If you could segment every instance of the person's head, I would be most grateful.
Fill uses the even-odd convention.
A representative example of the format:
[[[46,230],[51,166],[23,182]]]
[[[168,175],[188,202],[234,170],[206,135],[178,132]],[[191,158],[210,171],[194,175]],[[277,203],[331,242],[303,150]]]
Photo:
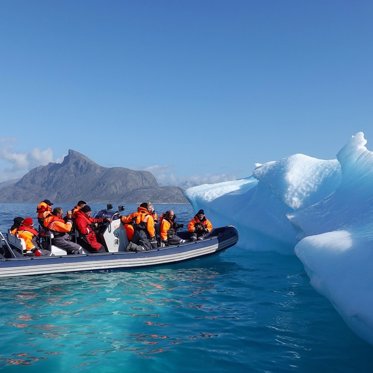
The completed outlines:
[[[147,203],[148,207],[147,208],[149,212],[152,212],[150,213],[154,212],[155,209],[154,208],[152,203],[150,202]]]
[[[23,221],[22,225],[27,226],[33,226],[33,219],[30,217],[26,217]]]
[[[44,201],[43,199],[43,202],[50,206],[54,205],[53,204],[49,199],[45,199]]]
[[[57,207],[53,209],[52,214],[56,216],[61,216],[63,215],[63,211],[61,207]]]
[[[141,203],[139,207],[144,208],[148,210],[148,203],[146,202],[142,202],[144,203]]]
[[[205,214],[203,209],[201,209],[197,212],[196,216],[201,220],[205,217]]]
[[[87,204],[85,201],[81,200],[79,202],[78,200],[77,206],[81,208]]]
[[[22,218],[24,217],[15,217],[13,220],[13,227],[17,227],[21,226],[21,223],[22,225],[24,219]]]
[[[14,225],[17,225],[18,223],[18,225],[22,223],[24,219],[23,217],[15,217],[13,220]]]
[[[164,213],[163,217],[164,215],[164,218],[170,221],[173,220],[174,216],[174,214],[173,210],[168,210]]]
[[[83,206],[80,211],[81,211],[87,215],[90,215],[92,210],[91,210],[90,206],[86,204],[86,205]]]

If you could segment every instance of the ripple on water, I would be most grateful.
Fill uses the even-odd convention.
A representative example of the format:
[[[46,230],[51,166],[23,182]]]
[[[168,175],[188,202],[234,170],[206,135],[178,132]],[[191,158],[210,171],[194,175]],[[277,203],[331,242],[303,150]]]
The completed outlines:
[[[83,372],[92,370],[101,371],[203,372],[207,371],[222,372],[312,372],[332,367],[338,372],[363,371],[372,365],[371,348],[351,333],[327,301],[311,288],[300,264],[296,259],[273,254],[253,254],[240,252],[236,258],[234,249],[218,256],[158,269],[135,271],[120,271],[41,276],[31,278],[7,279],[1,281],[0,316],[2,331],[2,348],[0,354],[0,369],[6,369],[19,365],[28,365],[28,372],[44,371],[63,372],[70,370]]]

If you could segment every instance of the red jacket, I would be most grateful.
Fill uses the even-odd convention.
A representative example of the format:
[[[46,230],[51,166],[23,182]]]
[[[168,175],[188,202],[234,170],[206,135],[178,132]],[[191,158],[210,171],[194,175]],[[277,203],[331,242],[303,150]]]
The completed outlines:
[[[96,234],[92,226],[95,223],[99,223],[103,221],[103,218],[98,219],[90,217],[80,210],[75,213],[75,224],[77,229],[86,239],[89,244],[93,249],[97,251],[101,248],[102,244],[97,240]]]

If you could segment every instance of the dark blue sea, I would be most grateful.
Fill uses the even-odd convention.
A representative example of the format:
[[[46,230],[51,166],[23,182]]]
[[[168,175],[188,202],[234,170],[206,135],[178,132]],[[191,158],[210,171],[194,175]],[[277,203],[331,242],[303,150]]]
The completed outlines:
[[[246,372],[373,372],[373,348],[353,334],[328,301],[312,288],[300,262],[295,256],[284,256],[270,252],[248,252],[238,244],[220,254],[183,263],[150,269],[49,275],[4,279],[0,279],[0,324],[1,330],[0,371],[5,372],[169,372]],[[35,204],[1,204],[0,226],[3,233],[9,228],[15,216],[35,216]],[[162,212],[172,207],[178,216],[180,222],[186,222],[194,213],[189,205],[156,205],[157,212]],[[136,206],[126,206],[126,212],[131,213]],[[92,205],[97,211],[105,205]],[[66,209],[73,205],[62,205]]]

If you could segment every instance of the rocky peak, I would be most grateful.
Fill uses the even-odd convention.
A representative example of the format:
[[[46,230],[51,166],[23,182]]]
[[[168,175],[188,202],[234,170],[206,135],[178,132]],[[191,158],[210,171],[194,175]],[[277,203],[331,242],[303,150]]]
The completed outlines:
[[[64,158],[62,163],[61,164],[62,167],[70,166],[72,165],[79,166],[84,165],[89,166],[100,167],[99,165],[87,157],[77,151],[69,149],[67,154]]]
[[[151,200],[155,202],[180,202],[186,200],[179,188],[167,187],[160,187],[152,173],[145,171],[136,171],[120,167],[107,168],[99,165],[82,154],[73,150],[69,150],[62,163],[50,163],[45,166],[40,166],[30,171],[15,184],[0,186],[0,201],[14,202],[35,201],[41,200],[47,197],[56,201],[73,201],[79,199],[94,201],[108,200],[129,202],[141,200]]]

